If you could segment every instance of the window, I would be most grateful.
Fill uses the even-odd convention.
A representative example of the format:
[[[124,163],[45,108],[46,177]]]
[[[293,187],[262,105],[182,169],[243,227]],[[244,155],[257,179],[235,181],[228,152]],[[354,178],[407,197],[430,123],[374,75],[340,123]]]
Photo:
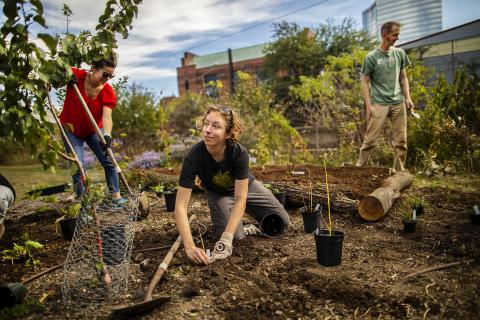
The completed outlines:
[[[186,79],[184,85],[186,91],[189,91],[189,81],[190,80]]]

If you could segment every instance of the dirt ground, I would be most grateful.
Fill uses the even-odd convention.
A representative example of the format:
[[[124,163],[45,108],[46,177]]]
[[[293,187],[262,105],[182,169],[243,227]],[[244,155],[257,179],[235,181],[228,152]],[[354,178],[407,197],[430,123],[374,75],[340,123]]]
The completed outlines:
[[[232,258],[206,266],[191,265],[181,248],[155,292],[155,296],[170,296],[170,300],[160,307],[137,318],[147,319],[385,319],[479,319],[480,312],[480,226],[471,224],[468,216],[474,204],[480,204],[480,191],[478,178],[470,187],[446,185],[424,186],[414,181],[413,185],[402,193],[402,197],[381,221],[374,223],[363,222],[356,214],[332,214],[334,229],[343,231],[345,235],[341,265],[334,267],[323,267],[317,263],[314,237],[303,232],[303,222],[298,208],[288,208],[292,223],[281,239],[248,237],[234,244],[234,252]],[[30,238],[46,245],[39,255],[43,265],[35,271],[21,263],[1,262],[0,283],[14,282],[64,261],[70,244],[55,232],[54,222],[60,215],[56,210],[49,210],[43,213],[34,213],[43,204],[41,200],[22,200],[17,202],[7,216],[5,237],[0,241],[0,250],[10,248],[23,231],[28,231]],[[168,249],[138,254],[136,250],[157,246],[170,246],[177,237],[173,214],[165,212],[165,204],[162,198],[151,210],[149,219],[135,223],[136,230],[132,260],[132,280],[122,302],[129,303],[139,301],[152,276]],[[44,304],[33,307],[21,317],[27,319],[110,318],[109,303],[92,304],[91,308],[66,307],[62,302],[60,288],[63,273],[60,269],[29,284],[27,299],[34,301],[47,294]],[[328,168],[330,186],[356,199],[374,190],[389,173],[385,168]],[[255,177],[263,181],[286,182],[304,190],[308,189],[307,175],[297,176],[291,174],[292,170],[310,172],[311,176],[320,182],[324,181],[323,168],[314,166],[303,167],[274,166],[253,169]],[[200,222],[193,225],[193,232],[197,245],[201,246],[199,233],[206,231],[202,237],[206,248],[212,248],[215,240],[211,232],[209,212],[202,192],[195,192],[190,203]],[[403,200],[411,195],[422,196],[429,204],[424,215],[420,216],[418,230],[408,235],[402,231]],[[458,265],[405,278],[409,273],[459,261]],[[158,171],[175,175],[179,171]],[[59,195],[60,205],[67,195]]]

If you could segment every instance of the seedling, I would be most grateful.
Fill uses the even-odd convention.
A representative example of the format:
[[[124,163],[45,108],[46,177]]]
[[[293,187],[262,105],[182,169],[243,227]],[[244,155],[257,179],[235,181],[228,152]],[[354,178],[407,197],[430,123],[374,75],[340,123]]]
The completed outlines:
[[[267,183],[263,185],[268,189],[274,194],[278,194],[284,192],[282,191],[285,191],[280,188],[272,185],[273,184]]]
[[[150,189],[151,190],[158,194],[163,193],[165,186],[161,183],[154,186],[151,186]]]
[[[11,260],[13,265],[14,260],[20,260],[25,259],[25,266],[31,266],[35,267],[41,264],[40,260],[36,256],[37,253],[44,245],[36,241],[30,240],[28,233],[24,233],[21,237],[22,244],[14,243],[12,249],[2,250],[2,261]]]

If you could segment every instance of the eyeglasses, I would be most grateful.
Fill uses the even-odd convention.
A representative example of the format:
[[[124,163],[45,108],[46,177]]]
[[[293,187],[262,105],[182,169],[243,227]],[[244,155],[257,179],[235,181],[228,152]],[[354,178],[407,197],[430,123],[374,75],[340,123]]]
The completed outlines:
[[[114,74],[106,72],[103,72],[102,74],[102,78],[105,79],[110,80],[108,79],[112,79],[116,76]]]
[[[231,117],[232,115],[232,110],[230,108],[223,106],[222,105],[219,109],[224,112],[230,115]]]

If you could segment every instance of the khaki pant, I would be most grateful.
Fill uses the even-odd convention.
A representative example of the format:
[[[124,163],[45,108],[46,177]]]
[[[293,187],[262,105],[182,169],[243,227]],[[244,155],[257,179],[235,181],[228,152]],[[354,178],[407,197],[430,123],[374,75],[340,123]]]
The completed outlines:
[[[386,119],[389,118],[392,126],[393,136],[394,159],[393,168],[394,172],[401,171],[405,171],[404,167],[407,153],[407,125],[406,108],[404,102],[396,105],[372,105],[372,113],[368,121],[367,130],[365,134],[363,143],[360,149],[360,153],[357,166],[362,166],[366,164],[374,149],[377,144],[379,138],[383,132]]]
[[[288,214],[282,205],[272,193],[271,191],[265,188],[263,184],[256,180],[253,180],[249,186],[248,191],[246,205],[246,212],[260,222],[265,216],[272,214],[278,215],[283,221],[286,228],[289,225],[290,221]],[[234,197],[223,195],[219,193],[211,191],[207,191],[208,201],[208,205],[210,209],[214,233],[219,237],[224,232],[231,214],[231,210],[234,204]],[[239,240],[245,237],[242,221],[234,234],[234,240]]]

